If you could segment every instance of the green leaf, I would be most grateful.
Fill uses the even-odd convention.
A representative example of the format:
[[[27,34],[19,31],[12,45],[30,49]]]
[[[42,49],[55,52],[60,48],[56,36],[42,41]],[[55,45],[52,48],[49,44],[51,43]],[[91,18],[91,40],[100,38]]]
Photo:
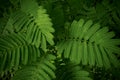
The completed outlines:
[[[26,42],[25,37],[23,34],[19,33],[20,34],[13,33],[12,34],[8,34],[8,35],[1,37],[0,38],[0,47],[1,45],[0,50],[0,55],[3,55],[1,56],[0,57],[1,62],[0,69],[0,73],[4,73],[8,71],[9,71],[14,68],[16,69],[19,67],[17,66],[24,65],[25,65],[32,62],[32,61],[36,61],[38,59],[36,58],[40,56],[40,54],[39,49],[34,46],[32,46]]]
[[[88,63],[88,46],[85,40],[83,43],[83,60],[82,61],[83,65],[87,65]]]
[[[46,13],[46,9],[45,9],[41,6],[39,6],[37,2],[34,0],[21,0],[20,3],[21,6],[19,10],[18,8],[16,12],[14,11],[13,10],[12,15],[10,15],[11,20],[12,20],[13,30],[17,33],[21,32],[26,34],[28,34],[24,36],[26,36],[26,41],[30,44],[34,45],[38,48],[41,48],[41,46],[44,51],[46,50],[42,47],[46,45],[47,47],[47,44],[42,45],[42,41],[43,39],[41,39],[45,37],[46,39],[43,40],[45,40],[44,43],[48,43],[47,42],[51,45],[54,45],[54,41],[53,40],[54,36],[51,34],[56,31],[54,29],[52,26],[53,25],[50,18],[49,19],[49,15]],[[42,37],[43,35],[44,37]]]
[[[82,80],[84,76],[84,78],[85,80],[89,79],[87,80],[92,80],[89,76],[89,72],[88,72],[84,70],[78,65],[77,65],[74,63],[67,63],[69,64],[60,65],[56,71],[56,80]]]
[[[93,44],[89,42],[88,45],[89,56],[88,54],[89,58],[89,62],[90,66],[94,66],[95,64],[95,56]]]
[[[71,53],[72,43],[69,39],[66,43],[69,45],[65,46],[65,51],[64,54],[65,52],[64,56],[65,58],[69,58],[69,57]],[[64,42],[64,44],[65,44],[65,43]]]
[[[102,28],[101,29],[100,24],[96,23],[94,24],[92,20],[89,20],[85,22],[83,19],[81,19],[78,21],[74,20],[71,25],[67,39],[66,41],[66,38],[57,43],[60,45],[56,45],[60,48],[58,48],[58,52],[63,55],[63,58],[66,58],[75,63],[81,64],[84,65],[96,66],[100,67],[111,68],[111,67],[117,65],[115,64],[111,65],[111,59],[116,59],[108,56],[114,55],[115,57],[114,53],[117,53],[119,56],[120,50],[120,48],[118,46],[120,45],[119,41],[120,43],[119,39],[114,39],[115,34],[111,30],[110,33],[108,27],[104,27]],[[109,53],[103,50],[107,49],[111,51],[110,53],[111,53],[110,55],[106,54]],[[69,37],[70,35],[70,39]]]
[[[29,80],[34,80],[32,79],[37,80],[50,80],[55,79],[56,75],[55,77],[55,72],[54,72],[56,68],[55,65],[50,62],[52,60],[48,59],[47,60],[47,56],[50,56],[49,55],[48,53],[46,56],[42,56],[37,62],[33,63],[30,65],[25,66],[20,70],[17,71],[12,79],[13,80],[24,80],[22,79]]]

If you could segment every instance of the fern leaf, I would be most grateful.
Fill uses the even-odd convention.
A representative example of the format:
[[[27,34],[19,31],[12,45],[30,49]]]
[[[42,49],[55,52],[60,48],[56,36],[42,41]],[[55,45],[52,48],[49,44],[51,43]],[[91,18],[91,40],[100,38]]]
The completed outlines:
[[[82,61],[84,62],[81,62],[85,65],[89,64],[88,63],[88,55],[87,57],[88,53],[87,50],[88,52],[88,46],[85,40],[83,43],[83,51],[84,55],[83,56],[83,60]]]
[[[25,51],[24,58],[23,64],[27,64],[28,60],[29,52],[28,54],[29,50],[28,52],[28,47],[26,46],[22,47],[24,48],[24,53]],[[37,52],[36,51],[36,53],[37,53]]]
[[[100,27],[100,25],[98,24],[94,24],[93,27],[90,28],[87,33],[84,37],[85,40],[87,40],[97,31]]]
[[[78,48],[79,50],[78,45],[78,41],[74,41],[75,45],[74,43],[74,47],[72,53],[79,53],[78,52]],[[74,58],[77,60],[74,62],[79,63],[79,62],[80,61],[75,58],[78,57],[78,54],[76,54]]]
[[[63,55],[67,57],[64,58],[69,58],[71,51],[72,43],[69,39],[69,41],[67,41],[68,47],[66,45],[65,49],[65,53],[67,53]],[[64,49],[63,47],[62,49]],[[61,52],[60,51],[60,53],[61,53]]]
[[[73,63],[67,63],[69,64],[60,65],[56,71],[56,80],[83,80],[81,79],[86,80],[92,80],[89,76],[88,78],[89,74],[90,73],[84,70],[79,66]]]
[[[17,54],[16,55],[15,62],[14,60],[15,69],[17,69],[20,63],[20,48],[17,48],[16,51]]]
[[[103,27],[102,29],[98,23],[93,24],[92,20],[89,20],[85,22],[83,19],[78,20],[80,21],[73,21],[69,30],[69,34],[68,35],[67,40],[64,39],[59,42],[58,43],[58,51],[62,56],[63,54],[63,58],[67,58],[74,62],[78,63],[79,64],[85,65],[96,66],[110,68],[111,66],[115,66],[115,64],[113,62],[114,60],[111,63],[111,59],[115,59],[110,55],[114,55],[115,57],[114,53],[120,54],[120,48],[118,46],[120,45],[119,41],[120,43],[119,39],[114,39],[115,33],[111,31],[109,31],[108,27]],[[109,49],[108,50],[104,51],[105,49]],[[112,65],[113,63],[114,65]]]
[[[94,44],[94,49],[96,54],[96,58],[97,66],[102,67],[103,65],[103,60],[101,54],[99,50],[98,45]]]
[[[24,65],[25,65],[34,61],[36,61],[37,57],[41,56],[40,55],[39,49],[34,46],[28,45],[28,44],[25,39],[25,36],[22,34],[18,34],[14,33],[12,34],[11,34],[4,36],[0,38],[0,47],[1,45],[0,50],[0,56],[1,54],[0,58],[1,62],[0,69],[0,74],[10,70],[13,68],[17,69],[19,67],[17,66]]]
[[[15,13],[14,11],[10,17],[12,18],[12,23],[11,23],[13,26],[15,32],[20,33],[18,32],[23,32],[27,34],[26,37],[26,41],[30,44],[34,45],[38,48],[39,47],[43,48],[44,51],[46,47],[42,47],[46,45],[47,45],[47,41],[50,45],[54,45],[54,41],[53,40],[54,36],[52,34],[55,30],[53,29],[51,19],[50,19],[48,14],[47,14],[45,9],[43,9],[43,7],[38,5],[38,3],[34,0],[21,0],[20,3],[20,7],[21,5],[20,9],[18,9]],[[41,38],[45,38],[44,44],[42,44],[42,40],[44,40]]]
[[[108,56],[105,52],[104,48],[101,46],[100,45],[100,50],[103,57],[104,64],[102,64],[106,66],[106,68],[110,68],[110,61]]]
[[[50,45],[54,45],[54,41],[52,39],[55,37],[53,35],[48,33],[47,30],[42,30],[42,32],[46,37],[46,39]]]
[[[83,54],[83,47],[82,43],[78,41],[78,45],[76,46],[78,46],[78,50],[77,54],[78,56],[76,58],[78,63],[81,63],[82,61],[83,56],[82,58]]]
[[[77,36],[78,38],[81,34],[81,31],[80,31],[85,23],[86,22],[82,19],[80,19],[77,24],[78,28],[76,35],[78,32],[78,36]]]
[[[16,56],[15,51],[13,51],[11,57],[10,70],[14,65],[15,58]]]
[[[52,58],[51,59],[49,55],[51,54],[47,55],[49,54],[46,55],[41,57],[36,63],[31,63],[33,64],[25,66],[20,70],[18,70],[15,74],[15,76],[11,79],[14,80],[25,80],[23,79],[28,80],[34,80],[32,79],[37,80],[51,80],[56,78],[55,73],[54,72],[56,68],[56,67],[50,62],[54,59]],[[52,57],[54,55],[51,56]]]
[[[77,48],[76,44],[77,46],[76,42],[77,43],[74,39],[71,44],[72,46],[70,54],[71,52],[70,57],[70,58],[73,62],[76,58],[77,57],[76,54],[73,53],[77,53],[77,49],[75,48]],[[74,44],[73,45],[73,43],[74,43]],[[75,61],[75,62],[76,62],[77,61]]]
[[[71,31],[70,35],[73,36],[75,36],[75,32],[73,31],[76,31],[76,28],[74,28],[77,24],[76,25],[77,21],[74,20],[71,25],[70,31]]]
[[[34,39],[33,44],[37,45],[36,46],[36,47],[40,47],[38,46],[40,45],[42,41],[40,41],[42,36],[42,34],[38,29],[38,35],[36,35],[36,37]]]
[[[95,56],[93,44],[90,42],[88,44],[88,48],[89,56],[88,54],[89,58],[89,62],[90,66],[94,66],[95,64]]]
[[[61,41],[60,45],[59,43],[57,47],[58,51],[57,54],[58,52],[58,54],[63,52],[64,48],[66,48],[65,42],[67,41],[62,40],[64,41]]]
[[[42,37],[41,40],[42,38],[41,43],[41,47],[46,53],[46,39],[44,35],[42,33]]]
[[[106,53],[107,51],[108,58],[110,58],[110,60],[111,64],[115,66],[116,67],[118,67],[119,63],[119,62],[114,54],[112,54],[112,51],[108,49],[105,49]]]
[[[89,30],[89,28],[92,24],[92,20],[88,20],[83,26],[81,30],[81,32],[79,37],[81,40],[87,31],[88,28]]]
[[[33,31],[35,31],[36,28],[36,26],[34,26],[34,22],[31,23],[28,29],[27,35],[26,35],[27,37],[26,38],[28,40],[28,43],[32,43],[32,39],[33,39],[34,35],[31,34],[34,33]],[[34,26],[34,27],[33,26]],[[31,38],[32,38],[32,39]]]

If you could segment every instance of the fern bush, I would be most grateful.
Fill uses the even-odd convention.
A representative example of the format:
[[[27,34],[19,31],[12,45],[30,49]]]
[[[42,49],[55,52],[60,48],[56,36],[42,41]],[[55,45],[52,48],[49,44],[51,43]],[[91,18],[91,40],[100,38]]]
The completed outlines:
[[[0,80],[97,80],[95,79],[102,80],[119,80],[120,60],[120,42],[119,29],[120,25],[119,24],[120,19],[119,12],[120,14],[118,2],[117,0],[86,0],[8,0],[5,2],[1,0],[0,3]]]

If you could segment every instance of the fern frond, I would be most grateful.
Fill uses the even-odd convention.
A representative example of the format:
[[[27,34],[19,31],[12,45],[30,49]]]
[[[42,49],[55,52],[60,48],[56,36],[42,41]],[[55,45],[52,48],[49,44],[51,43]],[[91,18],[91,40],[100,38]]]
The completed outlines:
[[[25,39],[25,35],[21,34],[17,34],[13,33],[14,34],[11,34],[4,36],[0,38],[0,64],[1,62],[0,67],[0,74],[1,74],[12,69],[13,68],[17,69],[19,67],[17,66],[24,65],[25,65],[32,62],[36,61],[37,57],[40,57],[40,53],[39,49],[34,46],[28,44]]]
[[[89,72],[88,72],[84,70],[79,66],[75,64],[71,63],[66,63],[68,64],[61,64],[56,71],[56,80],[92,80],[89,76]]]
[[[106,27],[101,28],[99,24],[98,23],[94,24],[93,24],[92,20],[89,20],[85,22],[83,19],[78,20],[80,21],[73,21],[69,30],[69,37],[66,38],[68,39],[64,39],[59,42],[58,43],[57,48],[58,46],[58,54],[60,53],[64,58],[68,58],[76,63],[82,63],[84,65],[96,66],[103,67],[110,68],[112,64],[113,65],[116,66],[118,62],[115,58],[115,56],[114,57],[111,55],[115,55],[113,53],[120,54],[120,48],[117,46],[120,45],[120,39],[114,39],[113,37],[115,36],[114,32],[111,31]],[[117,62],[115,63],[112,62],[115,61]]]
[[[48,43],[52,45],[55,43],[53,42],[53,35],[51,33],[54,32],[54,29],[52,28],[52,23],[50,21],[51,21],[47,14],[45,14],[46,12],[45,9],[42,8],[42,7],[39,7],[38,12],[37,12],[37,18],[35,19],[36,27],[35,31],[31,34],[34,35],[36,32],[35,32],[36,30],[39,30],[39,33],[42,33],[43,35],[41,35],[45,37],[45,41],[47,41]],[[27,39],[31,39],[31,35],[30,36],[27,36]],[[34,38],[33,38],[33,41],[34,41]],[[35,35],[35,37],[37,36]],[[37,47],[39,47],[38,45]],[[34,27],[35,28],[35,27]],[[28,31],[29,31],[29,30]],[[40,41],[40,40],[39,40]],[[36,41],[35,41],[36,42]],[[41,43],[42,43],[42,42]],[[36,43],[37,44],[37,43]]]
[[[54,64],[53,66],[53,63],[51,61],[55,59],[55,56],[49,54],[49,55],[44,56],[37,61],[37,62],[30,65],[24,67],[20,70],[17,71],[12,79],[13,80],[51,80],[56,78],[56,77],[54,72],[56,68]]]
[[[44,10],[42,6],[38,6],[38,4],[34,1],[36,0],[22,0],[21,5],[21,9],[12,14],[13,23],[14,27],[14,29],[16,32],[20,32],[21,31],[26,33],[27,35],[26,34],[26,39],[28,42],[29,43],[36,46],[37,48],[40,47],[45,51],[46,51],[46,47],[47,41],[50,45],[54,45],[54,41],[53,40],[54,36],[51,34],[54,32],[54,28],[53,30],[51,20],[46,12],[45,8]],[[43,39],[44,37],[44,41]],[[45,47],[42,47],[43,46]]]

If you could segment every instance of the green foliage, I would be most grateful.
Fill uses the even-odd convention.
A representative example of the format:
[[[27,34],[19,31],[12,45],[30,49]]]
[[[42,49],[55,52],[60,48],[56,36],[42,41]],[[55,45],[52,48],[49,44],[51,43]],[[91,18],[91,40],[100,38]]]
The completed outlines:
[[[63,63],[61,64],[60,65],[56,71],[56,76],[57,76],[56,80],[93,80],[87,76],[89,76],[89,72],[86,71],[81,68],[80,66],[73,63],[70,63],[64,64]],[[69,75],[68,76],[68,74],[69,74]]]
[[[14,34],[7,35],[0,38],[0,64],[1,62],[0,67],[0,71],[1,75],[10,70],[13,68],[17,69],[19,66],[20,65],[25,65],[29,63],[35,62],[37,59],[37,57],[40,57],[40,50],[36,48],[37,47],[31,45],[27,43],[25,39],[25,35],[21,34],[17,34],[13,33]]]
[[[46,56],[42,56],[40,60],[39,58],[38,61],[34,63],[33,63],[30,65],[24,66],[23,69],[18,70],[15,75],[12,79],[13,80],[50,80],[55,78],[55,73],[54,72],[56,68],[51,61],[55,59],[55,56],[51,55],[44,55]]]
[[[87,65],[89,64],[91,66],[96,66],[109,68],[111,64],[115,66],[118,64],[118,60],[117,62],[115,55],[112,54],[115,53],[120,53],[120,48],[116,45],[120,45],[120,39],[114,39],[113,37],[115,36],[114,32],[108,30],[108,27],[106,27],[100,28],[100,25],[98,23],[94,24],[93,23],[91,20],[86,21],[86,22],[82,19],[78,20],[80,21],[73,21],[70,28],[69,29],[69,34],[64,39],[59,42],[58,43],[57,48],[58,46],[58,54],[60,53],[64,58],[68,58],[72,61],[76,63],[82,63],[82,65]]]
[[[114,80],[118,80],[120,73],[119,74],[120,66],[120,34],[120,9],[119,0],[1,0],[0,3],[0,80],[108,80],[106,79]]]
[[[49,44],[53,45],[54,44],[53,39],[53,35],[50,33],[54,32],[54,28],[53,30],[51,20],[46,13],[46,10],[41,7],[43,6],[38,6],[36,2],[33,0],[27,0],[23,1],[23,0],[21,2],[21,9],[15,12],[15,14],[14,12],[12,16],[14,28],[15,32],[20,32],[21,30],[22,29],[25,33],[26,31],[27,36],[26,34],[26,39],[28,42],[29,43],[30,43],[36,46],[37,47],[39,47],[41,45],[42,48],[45,52],[46,50],[46,43],[47,45],[46,40]]]

